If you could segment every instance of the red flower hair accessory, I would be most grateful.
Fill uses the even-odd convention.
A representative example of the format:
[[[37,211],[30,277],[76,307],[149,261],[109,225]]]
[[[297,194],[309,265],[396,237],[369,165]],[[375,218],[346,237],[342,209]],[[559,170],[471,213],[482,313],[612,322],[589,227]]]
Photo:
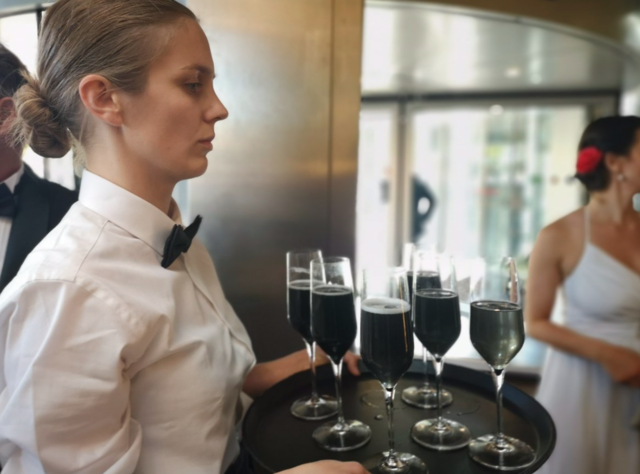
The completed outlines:
[[[602,151],[595,147],[591,146],[581,150],[578,155],[577,166],[576,166],[578,174],[586,174],[592,172],[598,165],[602,159],[604,155]]]

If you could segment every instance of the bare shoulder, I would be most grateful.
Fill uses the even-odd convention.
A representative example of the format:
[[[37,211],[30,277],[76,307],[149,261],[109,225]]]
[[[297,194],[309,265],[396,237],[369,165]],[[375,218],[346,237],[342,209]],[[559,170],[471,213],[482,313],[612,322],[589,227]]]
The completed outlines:
[[[563,278],[572,273],[579,261],[584,249],[584,211],[579,209],[546,226],[540,233],[532,253],[532,263],[536,266],[541,265],[545,267],[552,266],[558,269]]]
[[[557,220],[543,228],[539,235],[538,240],[546,245],[553,245],[557,247],[563,247],[568,244],[571,245],[580,240],[580,236],[584,233],[584,213],[581,208]]]

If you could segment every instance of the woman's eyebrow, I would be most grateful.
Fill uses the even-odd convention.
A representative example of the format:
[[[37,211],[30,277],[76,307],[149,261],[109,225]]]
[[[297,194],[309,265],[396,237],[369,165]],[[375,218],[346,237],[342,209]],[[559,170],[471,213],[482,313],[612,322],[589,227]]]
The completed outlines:
[[[189,65],[182,68],[182,70],[193,70],[197,71],[202,74],[205,75],[215,78],[215,74],[213,70],[207,66],[195,64],[193,65]]]

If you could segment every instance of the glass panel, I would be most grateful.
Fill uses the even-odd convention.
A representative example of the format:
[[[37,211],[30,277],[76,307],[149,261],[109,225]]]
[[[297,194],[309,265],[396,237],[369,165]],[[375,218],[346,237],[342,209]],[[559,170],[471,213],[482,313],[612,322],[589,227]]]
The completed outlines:
[[[395,137],[396,111],[394,107],[363,107],[360,117],[360,133],[356,221],[356,274],[358,279],[364,266],[384,266],[395,263],[394,235],[395,221],[394,205],[397,201],[394,197],[396,190],[395,182],[397,166],[395,160]]]
[[[30,13],[0,18],[0,41],[3,45],[14,53],[22,61],[29,71],[35,71],[37,55],[37,43],[38,39],[37,32],[37,22],[35,13]]]
[[[427,110],[417,111],[411,115],[412,138],[410,145],[413,157],[413,176],[428,185],[433,191],[437,204],[431,219],[423,224],[415,239],[423,244],[436,246],[438,250],[460,256],[494,258],[509,255],[517,259],[522,279],[526,281],[528,258],[539,231],[546,225],[581,206],[582,189],[572,177],[575,164],[575,148],[586,122],[586,108],[582,106],[530,107],[505,107]],[[542,364],[543,350],[540,344],[530,339],[515,360],[521,366],[535,366]],[[461,337],[449,353],[450,357],[477,358],[469,339],[467,318],[462,320],[464,326]],[[414,215],[419,217],[420,205],[414,201],[411,205],[419,211]]]
[[[397,258],[404,238],[458,256],[482,256],[490,258],[511,255],[517,259],[521,278],[526,282],[529,253],[541,228],[582,205],[583,191],[578,182],[572,179],[575,163],[576,145],[587,122],[587,106],[582,104],[568,105],[530,105],[474,106],[410,107],[407,115],[406,158],[397,155],[396,132],[400,118],[394,105],[365,105],[361,113],[358,185],[356,269],[360,270],[366,265],[398,264]],[[543,346],[529,338],[515,361],[521,367],[541,366],[544,353]],[[450,352],[450,357],[478,359],[468,336],[468,319],[463,318],[462,335]],[[562,310],[560,303],[554,310],[556,317]]]
[[[437,202],[433,215],[416,236],[416,241],[437,246],[438,250],[460,255],[494,257],[510,255],[525,261],[538,233],[543,226],[580,206],[582,195],[578,183],[571,179],[575,163],[575,148],[586,121],[586,110],[582,106],[569,107],[531,107],[500,109],[500,113],[491,113],[481,109],[454,109],[418,111],[411,118],[413,139],[412,143],[414,176],[432,188]]]

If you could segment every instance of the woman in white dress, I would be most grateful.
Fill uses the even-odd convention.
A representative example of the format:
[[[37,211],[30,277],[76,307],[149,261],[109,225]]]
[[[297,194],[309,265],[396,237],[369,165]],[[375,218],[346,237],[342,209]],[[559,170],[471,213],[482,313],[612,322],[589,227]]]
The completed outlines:
[[[214,66],[206,36],[191,11],[174,0],[59,0],[46,13],[41,34],[37,79],[32,77],[15,95],[16,112],[13,133],[42,156],[59,157],[68,152],[72,141],[79,142],[86,160],[79,200],[60,223],[30,254],[17,276],[0,295],[0,459],[4,474],[210,474],[251,472],[240,452],[235,430],[242,412],[240,394],[257,395],[281,379],[305,368],[303,352],[269,363],[256,365],[248,334],[224,296],[211,259],[202,244],[194,238],[198,222],[183,230],[179,211],[171,196],[177,182],[204,174],[216,123],[229,115],[213,90]],[[360,464],[326,461],[293,468],[288,474],[364,474]]]
[[[531,257],[527,294],[526,315],[528,333],[551,346],[542,375],[538,398],[554,419],[558,435],[556,448],[549,461],[539,472],[546,474],[640,474],[640,373],[640,216],[633,208],[633,196],[640,192],[640,118],[631,116],[599,118],[588,126],[580,141],[576,176],[586,187],[590,198],[587,206],[542,229]],[[565,303],[564,324],[560,325],[549,320],[558,287],[562,287]]]

